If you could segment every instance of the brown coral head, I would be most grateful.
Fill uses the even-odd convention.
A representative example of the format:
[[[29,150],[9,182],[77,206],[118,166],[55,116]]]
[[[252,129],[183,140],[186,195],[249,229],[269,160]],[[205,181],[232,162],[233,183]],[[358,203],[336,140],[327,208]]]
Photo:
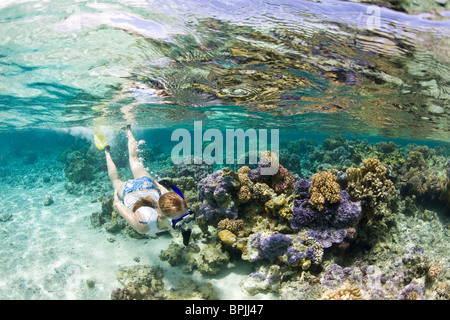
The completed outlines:
[[[311,186],[309,190],[310,198],[308,202],[321,212],[326,205],[336,203],[340,201],[340,192],[341,190],[339,185],[336,181],[336,176],[330,172],[324,171],[323,172],[314,174]]]

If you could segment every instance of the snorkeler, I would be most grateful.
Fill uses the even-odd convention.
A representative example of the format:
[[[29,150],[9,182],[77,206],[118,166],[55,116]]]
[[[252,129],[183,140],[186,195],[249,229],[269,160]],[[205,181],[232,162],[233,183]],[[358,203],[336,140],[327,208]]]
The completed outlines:
[[[134,179],[123,182],[119,177],[117,169],[110,155],[110,146],[104,147],[109,177],[114,189],[114,200],[113,205],[127,222],[140,234],[146,234],[152,237],[161,232],[168,231],[170,228],[181,231],[183,235],[183,244],[188,245],[191,232],[191,226],[196,214],[188,209],[182,193],[175,186],[164,180],[159,183],[154,180],[143,167],[138,158],[138,145],[131,131],[130,126],[126,126],[126,132],[128,139],[129,160]],[[166,189],[171,187],[173,191]]]

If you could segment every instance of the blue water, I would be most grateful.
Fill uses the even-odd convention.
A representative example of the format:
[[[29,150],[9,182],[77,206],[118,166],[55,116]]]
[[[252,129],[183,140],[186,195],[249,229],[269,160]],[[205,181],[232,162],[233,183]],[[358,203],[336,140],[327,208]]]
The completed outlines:
[[[199,209],[201,205],[197,198],[198,182],[224,167],[237,171],[242,164],[216,163],[206,169],[201,166],[186,169],[173,163],[171,152],[178,142],[171,137],[177,129],[186,129],[192,138],[191,151],[194,155],[194,122],[201,121],[203,131],[216,128],[225,138],[227,130],[279,131],[279,162],[298,179],[312,179],[314,174],[330,170],[335,174],[361,165],[366,158],[379,157],[395,186],[395,195],[383,204],[391,218],[380,219],[389,231],[359,225],[359,232],[368,234],[343,254],[325,251],[323,267],[309,271],[279,263],[284,277],[279,290],[265,288],[252,293],[243,289],[249,274],[261,272],[251,260],[240,257],[236,247],[220,247],[232,258],[222,265],[218,275],[204,274],[198,269],[189,275],[197,282],[211,282],[220,299],[304,299],[312,297],[289,291],[288,287],[305,288],[290,275],[325,277],[326,267],[335,263],[356,268],[358,260],[375,265],[388,279],[394,272],[388,266],[392,261],[413,259],[410,248],[420,247],[426,257],[426,269],[439,262],[443,269],[438,279],[420,293],[422,299],[444,299],[449,292],[439,294],[436,287],[448,284],[450,260],[448,255],[450,128],[449,124],[450,72],[448,3],[391,4],[383,2],[375,4],[340,1],[175,1],[52,1],[5,0],[0,4],[0,187],[3,191],[0,207],[0,299],[110,299],[112,290],[124,286],[115,273],[122,266],[158,265],[164,269],[166,288],[176,287],[178,278],[186,275],[182,267],[170,265],[158,256],[178,236],[166,234],[155,240],[131,236],[124,228],[114,233],[92,222],[96,212],[105,211],[104,200],[113,195],[102,151],[95,147],[94,132],[103,131],[122,180],[133,178],[128,165],[127,140],[122,127],[129,123],[137,140],[141,140],[140,153],[144,167],[155,177],[176,179],[187,188],[188,205]],[[409,274],[405,263],[397,266],[406,280],[400,284],[392,280],[393,293],[383,286],[385,299],[402,299],[412,283],[423,281],[426,276],[417,265],[410,266],[417,274]],[[198,246],[222,242],[196,229]],[[239,212],[250,228],[256,228],[257,221],[250,219],[244,205]],[[254,200],[255,213],[266,219],[264,203]],[[374,298],[369,288],[361,286],[364,298]],[[409,242],[404,250],[395,246],[403,241]],[[209,143],[200,137],[201,152]],[[256,168],[247,156],[245,165]],[[283,220],[275,220],[281,225],[289,223]],[[392,141],[396,148],[385,147]]]

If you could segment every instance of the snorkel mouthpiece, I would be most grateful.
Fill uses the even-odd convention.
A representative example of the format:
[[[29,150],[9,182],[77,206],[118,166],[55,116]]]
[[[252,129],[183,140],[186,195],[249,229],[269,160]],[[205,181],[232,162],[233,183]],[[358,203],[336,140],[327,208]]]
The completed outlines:
[[[189,229],[185,231],[182,231],[183,243],[186,246],[188,246],[189,243],[192,230],[190,229]]]
[[[171,220],[171,225],[174,230],[178,230],[181,231],[183,238],[183,243],[186,247],[189,243],[190,237],[192,230],[192,226],[195,219],[195,212],[191,210],[187,210],[185,214],[181,217],[180,218]]]

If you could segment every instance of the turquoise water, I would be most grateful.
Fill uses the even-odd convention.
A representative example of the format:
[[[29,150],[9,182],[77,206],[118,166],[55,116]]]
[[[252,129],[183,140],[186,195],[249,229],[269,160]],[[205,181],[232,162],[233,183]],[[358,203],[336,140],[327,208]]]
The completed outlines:
[[[352,288],[355,297],[366,299],[446,299],[450,296],[449,251],[450,161],[449,90],[450,75],[448,2],[428,1],[396,4],[337,1],[43,1],[9,0],[0,2],[0,183],[3,193],[0,203],[0,299],[196,299],[319,299],[342,294],[342,283]],[[94,133],[102,130],[123,181],[133,177],[128,165],[127,139],[121,127],[130,123],[140,149],[141,162],[152,176],[174,180],[183,191],[189,207],[198,213],[190,247],[183,248],[178,232],[163,233],[156,239],[137,235],[111,207],[113,189],[107,174],[104,154],[95,147]],[[236,172],[244,165],[256,170],[257,162],[250,163],[251,139],[246,140],[244,163],[238,163],[238,145],[231,148],[235,155],[232,163],[175,164],[171,153],[179,142],[171,137],[177,129],[187,129],[191,138],[190,154],[203,156],[210,142],[201,135],[196,150],[194,122],[202,122],[202,135],[210,128],[223,138],[221,160],[227,150],[226,130],[279,132],[279,163],[293,175],[290,185],[278,192],[274,181],[254,179],[248,186],[248,199],[244,201],[244,178],[231,174],[240,186],[227,186],[225,198],[207,197],[204,190],[214,190],[225,166]],[[356,239],[332,239],[333,244],[318,238],[306,241],[302,232],[317,232],[316,224],[294,228],[299,203],[305,199],[295,191],[294,183],[326,171],[332,173],[339,189],[349,193],[351,201],[363,207],[358,219],[338,228],[326,226],[328,232],[356,230]],[[362,176],[356,187],[341,179],[348,169],[363,168],[365,159],[378,159],[386,174],[373,173],[377,186]],[[163,276],[153,269],[147,276],[161,282],[164,288],[137,281],[135,271],[146,267],[162,269]],[[237,212],[233,219],[243,221],[242,230],[222,228],[217,221],[232,217],[231,212]],[[316,255],[291,264],[292,252],[310,248]],[[138,294],[132,288],[150,286],[150,293]],[[325,197],[325,207],[336,206]],[[304,239],[294,247],[294,236]],[[183,285],[192,289],[191,295],[182,290]],[[272,150],[277,141],[267,143]]]

